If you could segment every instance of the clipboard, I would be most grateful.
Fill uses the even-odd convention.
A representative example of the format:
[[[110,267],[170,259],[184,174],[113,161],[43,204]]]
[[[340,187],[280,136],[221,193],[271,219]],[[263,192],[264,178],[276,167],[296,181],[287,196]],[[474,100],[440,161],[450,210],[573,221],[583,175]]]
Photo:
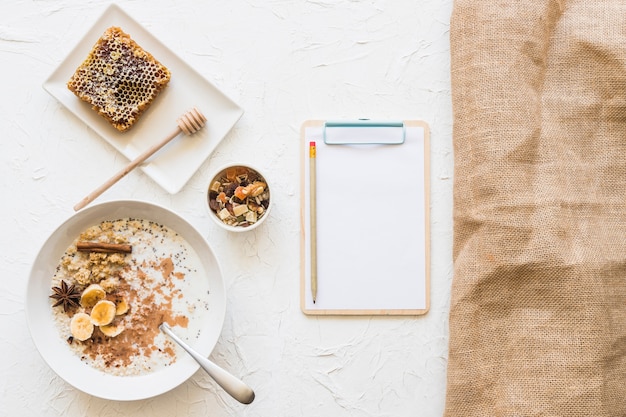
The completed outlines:
[[[301,243],[300,300],[301,310],[308,315],[423,315],[430,309],[430,228],[429,224],[430,136],[428,125],[419,120],[388,121],[357,120],[353,121],[309,120],[302,124],[300,133],[301,195]],[[317,286],[315,303],[311,286],[312,264],[317,270]]]

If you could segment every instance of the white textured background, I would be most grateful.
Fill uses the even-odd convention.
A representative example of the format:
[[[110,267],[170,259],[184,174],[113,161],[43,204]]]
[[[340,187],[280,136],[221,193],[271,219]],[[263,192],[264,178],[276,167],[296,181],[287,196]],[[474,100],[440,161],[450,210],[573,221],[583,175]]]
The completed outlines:
[[[0,304],[0,416],[336,416],[440,416],[444,405],[452,231],[452,123],[449,74],[449,22],[452,0],[310,0],[130,0],[117,3],[142,25],[244,108],[245,115],[179,195],[169,195],[139,170],[132,173],[99,199],[144,198],[175,209],[200,229],[213,246],[225,273],[228,301],[226,322],[211,358],[252,385],[258,397],[250,407],[236,403],[199,370],[187,383],[164,395],[144,401],[120,403],[93,398],[71,388],[46,366],[32,343],[25,321],[24,296],[30,266],[45,238],[73,212],[72,205],[128,162],[45,92],[41,84],[106,8],[108,1],[68,0],[1,0],[0,5],[0,177],[2,181],[2,252]],[[357,118],[423,119],[431,125],[431,197],[432,267],[431,310],[425,317],[310,318],[299,310],[299,128],[304,119]],[[252,233],[231,235],[218,229],[206,216],[203,201],[208,172],[221,164],[245,160],[263,169],[273,184],[274,209],[267,223]]]

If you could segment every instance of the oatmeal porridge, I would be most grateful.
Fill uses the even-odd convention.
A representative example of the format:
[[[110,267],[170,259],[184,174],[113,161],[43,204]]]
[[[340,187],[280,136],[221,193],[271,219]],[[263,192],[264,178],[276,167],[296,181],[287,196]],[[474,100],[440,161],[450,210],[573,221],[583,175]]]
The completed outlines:
[[[199,336],[201,329],[192,324],[202,322],[196,318],[208,311],[207,296],[209,289],[202,265],[193,249],[183,238],[170,228],[148,220],[125,218],[100,223],[82,232],[67,249],[59,261],[51,283],[51,299],[52,312],[60,335],[74,352],[87,364],[105,372],[117,375],[138,375],[148,373],[173,364],[181,350],[159,330],[158,326],[164,321],[171,325],[180,336],[189,341]]]

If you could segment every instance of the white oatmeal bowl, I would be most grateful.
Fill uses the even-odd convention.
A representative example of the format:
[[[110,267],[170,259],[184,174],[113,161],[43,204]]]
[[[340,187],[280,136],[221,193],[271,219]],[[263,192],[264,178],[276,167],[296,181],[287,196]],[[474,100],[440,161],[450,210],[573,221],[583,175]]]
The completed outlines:
[[[107,202],[91,206],[73,215],[59,226],[44,243],[33,264],[28,282],[25,307],[29,329],[34,342],[44,360],[65,381],[81,391],[100,398],[125,401],[149,398],[171,390],[185,381],[200,368],[196,362],[157,328],[162,321],[168,322],[177,334],[207,358],[217,342],[224,322],[226,301],[223,278],[219,264],[209,244],[193,226],[173,211],[152,203],[128,200]]]

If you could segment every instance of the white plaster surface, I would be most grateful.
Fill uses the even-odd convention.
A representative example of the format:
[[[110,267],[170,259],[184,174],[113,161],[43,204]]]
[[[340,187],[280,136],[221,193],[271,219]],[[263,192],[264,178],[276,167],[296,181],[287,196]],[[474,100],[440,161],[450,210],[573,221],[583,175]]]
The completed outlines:
[[[154,398],[135,402],[113,402],[91,397],[74,389],[48,369],[31,341],[24,314],[26,282],[31,264],[45,238],[73,212],[72,205],[128,162],[42,89],[43,82],[110,3],[104,0],[1,0],[0,5],[0,176],[2,183],[0,329],[0,416],[335,416],[440,416],[444,406],[450,283],[452,278],[452,121],[449,72],[449,22],[452,0],[226,0],[119,0],[118,5],[246,110],[241,120],[180,193],[171,196],[140,171],[133,172],[100,197],[99,201],[133,198],[150,200],[175,210],[200,229],[212,245],[222,265],[228,297],[226,322],[211,359],[251,384],[258,396],[252,405],[243,406],[228,396],[201,370],[177,389]],[[299,127],[307,119],[341,118],[424,119],[431,126],[431,220],[432,246],[431,311],[424,317],[307,317],[299,308]],[[272,181],[275,206],[266,224],[248,234],[229,234],[208,220],[203,201],[208,173],[222,164],[244,160],[262,169]]]

